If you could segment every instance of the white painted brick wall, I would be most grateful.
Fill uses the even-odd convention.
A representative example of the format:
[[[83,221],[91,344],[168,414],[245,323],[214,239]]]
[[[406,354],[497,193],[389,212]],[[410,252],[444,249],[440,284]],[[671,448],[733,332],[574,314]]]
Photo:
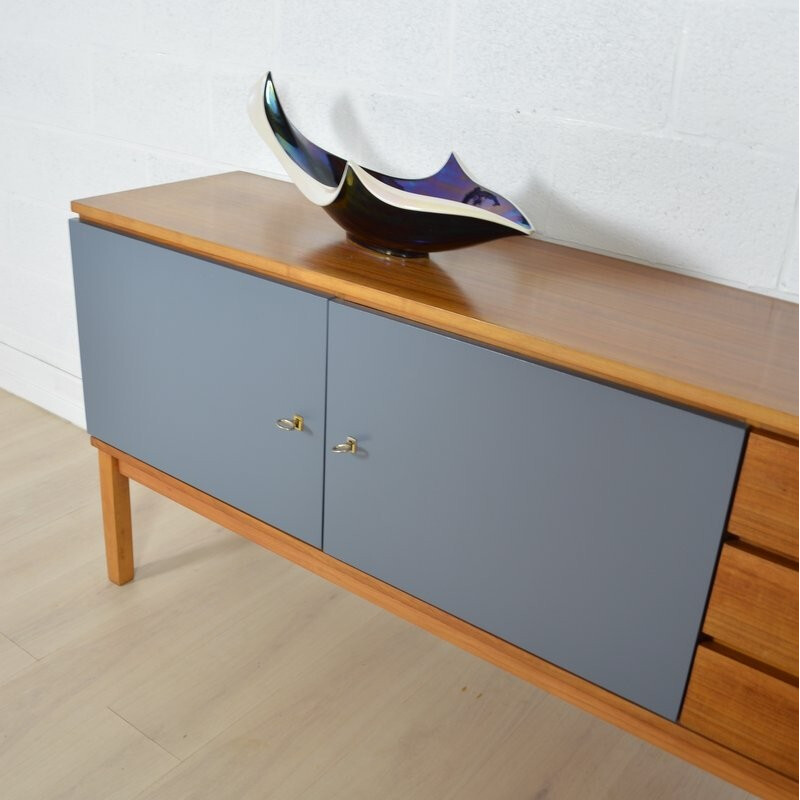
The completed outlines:
[[[0,0],[0,385],[82,423],[78,351],[66,226],[69,199],[233,169],[283,176],[279,166],[251,129],[243,106],[249,87],[263,69],[272,68],[290,115],[310,138],[341,154],[392,172],[423,175],[438,168],[452,147],[478,178],[514,199],[529,213],[541,236],[797,301],[798,291],[797,196],[797,12],[794,0],[226,0]]]

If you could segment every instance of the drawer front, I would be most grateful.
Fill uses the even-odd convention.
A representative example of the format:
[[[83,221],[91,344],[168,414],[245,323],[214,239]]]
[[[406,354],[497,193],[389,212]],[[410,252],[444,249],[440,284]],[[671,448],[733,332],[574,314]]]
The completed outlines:
[[[265,279],[72,220],[71,232],[82,367],[88,430],[98,438],[226,502],[315,545],[321,545],[325,368],[327,300]],[[275,426],[275,419],[304,416],[304,431],[282,431]]]
[[[743,443],[741,428],[397,320],[334,302],[330,306],[324,550],[332,555],[562,667],[665,716],[676,719],[701,624]],[[356,455],[329,452],[349,435],[358,439]]]
[[[796,686],[734,659],[706,645],[700,645],[698,649],[680,719],[681,724],[752,759],[795,779],[798,777],[797,759],[798,741],[798,690]]]
[[[798,557],[798,446],[760,434],[751,433],[748,440],[729,524],[730,532],[755,545],[766,548],[796,561]]]
[[[761,557],[745,548],[729,544],[723,547],[703,628],[704,632],[720,643],[792,675],[798,676],[798,571],[786,563]]]

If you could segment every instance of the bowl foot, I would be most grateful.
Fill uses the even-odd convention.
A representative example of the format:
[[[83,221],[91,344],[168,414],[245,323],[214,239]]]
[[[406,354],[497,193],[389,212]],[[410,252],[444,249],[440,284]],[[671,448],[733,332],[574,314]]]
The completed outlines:
[[[347,233],[347,239],[357,245],[380,255],[403,259],[408,259],[427,258],[430,254],[423,252],[391,248],[366,242]]]

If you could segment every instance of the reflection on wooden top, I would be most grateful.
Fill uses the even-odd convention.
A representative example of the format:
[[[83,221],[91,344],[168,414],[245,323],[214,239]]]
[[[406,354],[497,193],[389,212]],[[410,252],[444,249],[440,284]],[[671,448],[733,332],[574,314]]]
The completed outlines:
[[[242,172],[238,172],[73,201],[72,208],[84,220],[238,266],[541,360],[746,422],[797,439],[798,343],[798,307],[791,303],[620,260],[520,237],[406,262],[382,258],[346,241],[343,233],[322,210],[306,201],[293,185]]]

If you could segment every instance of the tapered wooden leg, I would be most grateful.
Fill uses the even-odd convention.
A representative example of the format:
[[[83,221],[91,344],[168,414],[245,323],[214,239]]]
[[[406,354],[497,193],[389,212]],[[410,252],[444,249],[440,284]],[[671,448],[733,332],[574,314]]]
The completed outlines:
[[[118,459],[106,452],[98,451],[101,495],[108,577],[110,581],[118,585],[124,584],[133,579],[134,571],[131,513],[130,504],[129,479],[120,473]]]

